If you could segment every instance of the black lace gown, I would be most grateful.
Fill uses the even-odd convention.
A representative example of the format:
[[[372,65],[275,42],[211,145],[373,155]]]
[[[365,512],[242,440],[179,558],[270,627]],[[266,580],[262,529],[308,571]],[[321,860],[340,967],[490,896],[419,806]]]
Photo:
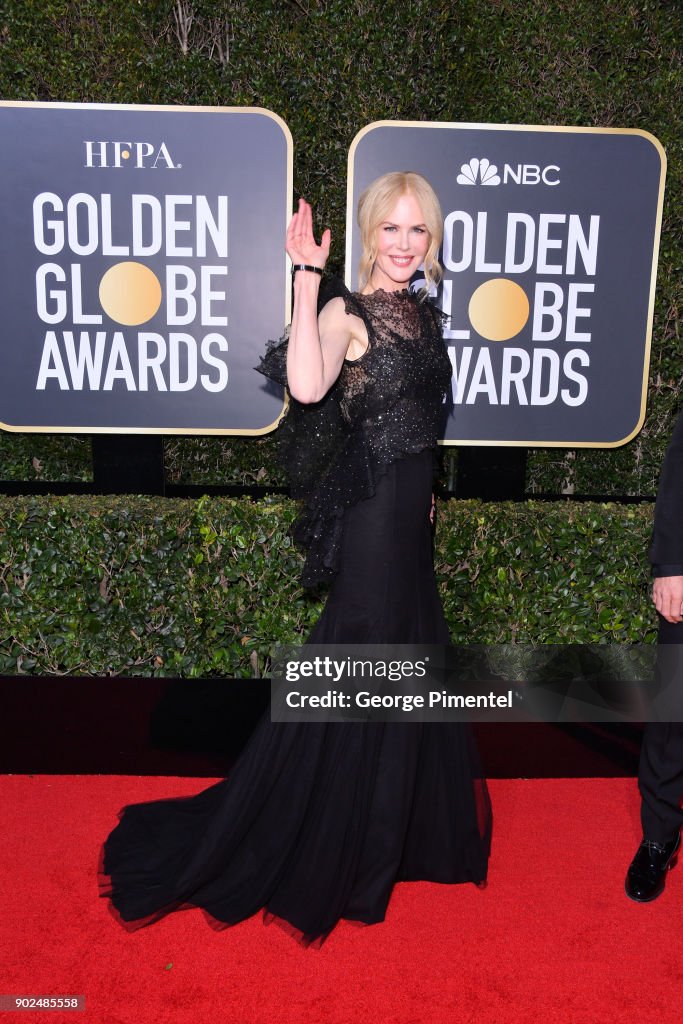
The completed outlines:
[[[274,723],[264,716],[228,778],[190,797],[126,806],[103,848],[100,883],[122,924],[132,929],[147,924],[178,908],[201,907],[216,928],[234,924],[263,909],[305,943],[321,942],[341,918],[368,923],[382,922],[395,881],[420,879],[446,883],[484,882],[490,845],[490,805],[468,727],[455,723]],[[370,343],[361,359],[344,363],[339,379],[323,401],[311,407],[292,402],[278,433],[293,492],[304,501],[294,535],[307,550],[304,583],[333,582],[326,606],[308,641],[312,643],[448,643],[449,638],[433,572],[429,518],[435,451],[451,372],[437,310],[408,292],[349,293],[339,282],[325,298],[341,296],[348,311],[364,319]],[[287,341],[272,345],[259,370],[284,383]]]

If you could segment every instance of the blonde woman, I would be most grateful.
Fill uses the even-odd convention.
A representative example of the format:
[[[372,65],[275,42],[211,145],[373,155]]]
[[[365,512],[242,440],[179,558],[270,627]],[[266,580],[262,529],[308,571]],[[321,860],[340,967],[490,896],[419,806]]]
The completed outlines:
[[[303,500],[295,535],[306,551],[304,584],[332,583],[325,608],[309,639],[309,643],[449,643],[432,564],[430,512],[435,456],[451,374],[438,311],[423,292],[408,289],[419,268],[428,285],[438,283],[442,220],[438,200],[427,180],[414,172],[396,172],[379,177],[361,196],[358,213],[363,246],[359,290],[351,293],[338,281],[319,291],[330,244],[329,230],[316,243],[310,206],[302,199],[287,231],[287,251],[293,263],[294,309],[289,337],[271,346],[259,369],[288,387],[292,402],[278,431],[293,493]],[[358,722],[282,724],[263,718],[229,778],[194,797],[129,806],[104,847],[104,890],[127,927],[139,927],[180,906],[200,906],[217,927],[236,923],[262,909],[306,943],[321,943],[341,918],[372,924],[383,920],[395,881],[420,879],[449,883],[485,881],[490,840],[490,805],[467,728],[458,724]]]

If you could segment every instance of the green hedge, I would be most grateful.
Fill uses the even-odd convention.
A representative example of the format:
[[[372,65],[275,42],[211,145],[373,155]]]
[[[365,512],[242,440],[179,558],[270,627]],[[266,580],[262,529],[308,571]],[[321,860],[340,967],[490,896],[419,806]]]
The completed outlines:
[[[0,498],[0,673],[111,675],[116,674],[247,677],[268,672],[268,654],[274,643],[303,641],[319,613],[323,596],[304,593],[298,580],[302,561],[286,532],[296,509],[291,501],[272,498],[255,504],[246,499],[203,498],[198,501],[72,496],[65,498]],[[646,550],[651,524],[652,507],[561,503],[488,504],[456,500],[439,505],[435,566],[454,643],[590,643],[655,641],[655,617],[649,601]]]
[[[6,99],[264,106],[280,114],[292,129],[295,146],[295,191],[313,199],[320,222],[333,230],[332,268],[342,267],[347,150],[355,134],[367,123],[384,118],[639,127],[655,133],[667,150],[669,163],[654,330],[648,413],[642,434],[622,449],[530,452],[527,487],[532,493],[653,494],[664,448],[680,398],[683,375],[679,331],[682,304],[681,245],[683,230],[683,10],[680,0],[572,0],[552,5],[543,0],[416,0],[258,0],[149,0],[126,3],[108,0],[5,0],[0,15],[0,95]],[[245,439],[172,439],[166,445],[169,479],[177,482],[246,483],[263,470],[262,482],[277,482],[269,444]],[[82,449],[63,436],[51,440],[0,434],[0,478],[83,479]],[[191,8],[194,18],[185,37],[173,11]]]

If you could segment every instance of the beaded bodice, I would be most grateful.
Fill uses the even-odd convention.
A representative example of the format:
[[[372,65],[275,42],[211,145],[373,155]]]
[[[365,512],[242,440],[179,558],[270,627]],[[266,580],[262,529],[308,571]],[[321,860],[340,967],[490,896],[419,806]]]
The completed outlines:
[[[392,456],[389,461],[402,451],[414,451],[437,443],[443,424],[443,404],[452,373],[442,336],[439,315],[431,304],[423,304],[414,293],[408,291],[390,292],[379,290],[369,295],[350,293],[345,297],[346,310],[362,317],[367,327],[369,342],[367,351],[354,362],[345,361],[338,382],[341,411],[350,427],[362,430],[366,440],[378,457]]]

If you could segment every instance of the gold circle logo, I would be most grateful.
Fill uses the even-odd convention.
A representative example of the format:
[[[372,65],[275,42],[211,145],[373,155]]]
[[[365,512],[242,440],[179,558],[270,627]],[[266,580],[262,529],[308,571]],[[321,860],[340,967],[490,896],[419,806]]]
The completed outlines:
[[[157,277],[149,268],[138,262],[127,261],[116,264],[108,269],[101,280],[99,288],[99,298],[103,309],[112,320],[127,326],[137,326],[150,320],[156,313],[161,305],[162,295],[161,285]]]
[[[468,309],[470,322],[480,336],[490,341],[506,341],[519,333],[527,322],[529,315],[529,300],[521,286],[507,278],[497,278],[485,282],[476,289],[471,298]]]

